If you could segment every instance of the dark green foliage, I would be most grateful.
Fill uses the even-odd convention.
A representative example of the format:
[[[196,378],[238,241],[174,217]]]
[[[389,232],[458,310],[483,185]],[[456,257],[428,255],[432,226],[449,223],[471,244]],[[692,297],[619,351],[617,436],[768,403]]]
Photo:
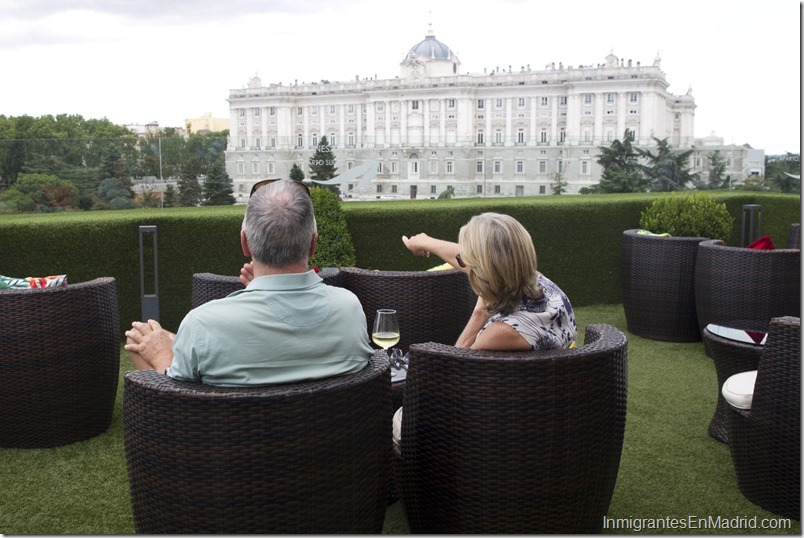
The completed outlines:
[[[76,205],[78,198],[78,190],[71,182],[62,180],[55,176],[42,174],[26,174],[20,176],[16,184],[6,192],[0,195],[0,213],[31,212],[48,212],[63,211]]]
[[[310,172],[310,178],[314,180],[328,180],[334,178],[337,172],[336,163],[336,159],[331,147],[329,145],[326,136],[322,136],[314,154],[310,158],[309,162]],[[320,185],[318,186],[336,193],[340,192],[338,185]]]
[[[719,150],[717,150],[709,154],[709,173],[708,188],[713,189],[717,189],[723,187],[725,169],[726,167],[726,162]]]
[[[447,186],[446,189],[439,194],[438,199],[451,199],[453,198],[455,194],[453,186]]]
[[[295,162],[291,168],[289,175],[289,178],[297,181],[301,181],[306,177],[300,166]]]
[[[671,148],[667,139],[659,139],[654,137],[657,147],[656,153],[646,149],[636,149],[640,156],[646,160],[647,164],[642,165],[642,171],[648,182],[648,190],[655,192],[661,192],[685,190],[697,179],[697,175],[689,173],[689,158],[694,150],[676,151]]]
[[[637,149],[632,146],[634,137],[633,132],[626,128],[622,141],[614,140],[609,147],[601,147],[597,160],[603,169],[600,183],[594,186],[581,188],[580,194],[646,192],[646,181],[642,172],[642,168],[639,163],[639,154]]]
[[[178,183],[178,205],[185,207],[192,207],[200,204],[202,196],[202,189],[196,176],[190,173],[182,176]]]
[[[784,156],[766,157],[765,164],[765,183],[773,190],[778,192],[791,193],[800,192],[801,186],[801,171],[800,154],[788,153]]]
[[[164,191],[163,196],[162,207],[169,208],[177,206],[177,192],[172,184],[168,184]]]
[[[714,197],[702,192],[665,195],[655,200],[642,214],[640,221],[640,227],[655,233],[668,233],[672,236],[685,237],[703,237],[711,239],[725,239],[730,236],[735,220],[730,214],[725,203],[716,201]]]
[[[97,199],[93,207],[95,209],[130,209],[135,207],[131,190],[125,186],[122,180],[115,178],[107,178],[100,182],[97,193]]]
[[[622,231],[639,227],[641,213],[659,194],[645,194],[537,197],[529,198],[340,203],[323,190],[313,188],[320,238],[318,267],[354,265],[372,269],[423,270],[442,263],[436,258],[414,257],[402,244],[401,236],[425,232],[444,239],[456,240],[460,227],[474,215],[488,210],[513,215],[528,229],[536,246],[539,268],[565,290],[575,306],[620,302],[619,251]],[[103,276],[116,277],[120,308],[121,330],[140,316],[140,292],[138,246],[138,225],[157,225],[158,233],[160,311],[166,327],[173,331],[189,309],[192,273],[201,272],[236,275],[246,258],[241,254],[239,232],[244,212],[243,205],[192,208],[138,209],[127,211],[62,212],[56,214],[2,215],[0,221],[0,274],[17,277],[67,274],[70,282],[80,282]],[[737,223],[725,240],[728,245],[740,244],[739,218],[744,204],[763,205],[763,234],[769,234],[776,245],[785,245],[791,224],[800,221],[800,195],[735,192],[718,192],[716,200],[724,202]],[[348,246],[344,235],[338,243],[327,245],[324,235],[335,236],[341,224],[328,225],[336,202],[341,210],[353,247]]]
[[[311,266],[316,266],[320,268],[351,266],[355,265],[355,254],[345,216],[338,195],[326,189],[315,187],[311,189],[315,211],[319,237],[315,254],[310,261]]]
[[[236,202],[233,193],[233,182],[226,172],[222,161],[215,161],[210,167],[204,184],[202,205],[232,205]]]

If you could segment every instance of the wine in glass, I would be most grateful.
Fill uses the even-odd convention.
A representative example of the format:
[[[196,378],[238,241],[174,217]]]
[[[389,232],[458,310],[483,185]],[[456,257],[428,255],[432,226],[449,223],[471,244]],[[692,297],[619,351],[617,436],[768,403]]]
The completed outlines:
[[[400,332],[396,310],[388,309],[379,309],[376,313],[372,333],[372,339],[375,344],[383,348],[387,355],[387,350],[397,344],[400,338]]]

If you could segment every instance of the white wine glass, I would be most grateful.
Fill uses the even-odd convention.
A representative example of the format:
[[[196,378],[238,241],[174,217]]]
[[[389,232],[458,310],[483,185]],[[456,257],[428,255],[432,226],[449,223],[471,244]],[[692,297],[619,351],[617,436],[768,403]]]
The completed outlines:
[[[379,309],[376,313],[372,333],[372,339],[374,343],[385,350],[387,355],[388,349],[399,343],[400,335],[399,324],[396,310],[390,309]]]

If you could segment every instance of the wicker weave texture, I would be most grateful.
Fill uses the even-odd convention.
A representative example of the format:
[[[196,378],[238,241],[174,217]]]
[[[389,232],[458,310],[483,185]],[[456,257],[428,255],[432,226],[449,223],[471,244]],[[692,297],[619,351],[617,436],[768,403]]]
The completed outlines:
[[[58,446],[88,439],[106,431],[111,423],[119,376],[120,337],[119,313],[115,279],[108,277],[62,287],[25,290],[5,290],[0,293],[0,447],[39,448]]]
[[[713,359],[717,377],[717,404],[708,428],[708,432],[711,437],[723,443],[728,443],[728,430],[726,422],[727,404],[722,395],[721,389],[726,380],[733,375],[745,371],[756,370],[762,350],[762,346],[739,342],[713,334],[705,328],[703,332],[703,341],[707,355]],[[727,323],[727,327],[746,330],[767,331],[767,323],[751,321],[735,321]]]
[[[723,325],[734,319],[767,321],[774,317],[791,316],[800,316],[801,306],[801,251],[793,249],[760,250],[726,246],[719,240],[708,240],[699,244],[695,275],[695,297],[698,322],[701,330],[711,323]]]
[[[646,236],[637,234],[635,229],[623,232],[621,243],[621,283],[622,299],[628,330],[635,335],[659,341],[682,342],[693,342],[701,340],[696,314],[694,276],[698,245],[704,238]]]
[[[779,317],[771,320],[768,338],[758,366],[751,411],[737,410],[729,406],[727,416],[730,438],[729,444],[740,490],[749,500],[770,511],[791,518],[800,519],[801,503],[801,374],[800,319],[796,317]]]
[[[788,249],[801,249],[801,236],[800,223],[793,223],[791,227],[786,247]]]
[[[397,347],[405,352],[412,344],[432,341],[447,344],[454,344],[468,321],[477,299],[472,291],[465,273],[458,270],[432,271],[378,271],[347,267],[341,269],[342,281],[341,285],[354,293],[360,299],[367,321],[367,331],[371,334],[376,311],[382,308],[396,309],[400,327],[400,340]]]
[[[376,354],[365,369],[355,374],[308,382],[263,387],[227,388],[176,381],[152,371],[128,372],[125,377],[123,416],[125,450],[135,526],[138,533],[227,533],[280,534],[289,533],[380,533],[384,520],[391,465],[391,405],[389,364],[384,355]]]
[[[240,281],[238,276],[222,275],[210,273],[195,273],[192,278],[191,297],[191,308],[195,308],[200,305],[215,299],[223,298],[236,291],[244,289],[243,285]],[[323,279],[326,284],[340,286],[340,272],[338,268],[325,268],[319,272],[319,276]]]
[[[502,534],[537,533],[598,533],[611,500],[618,472],[624,434],[627,398],[627,340],[622,332],[608,325],[588,325],[583,346],[571,350],[504,353],[475,351],[432,343],[413,345],[405,391],[401,447],[394,447],[394,475],[412,533]]]

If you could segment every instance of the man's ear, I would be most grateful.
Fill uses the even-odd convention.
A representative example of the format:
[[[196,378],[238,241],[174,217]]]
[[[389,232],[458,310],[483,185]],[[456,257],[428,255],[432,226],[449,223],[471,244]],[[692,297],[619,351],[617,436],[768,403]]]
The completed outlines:
[[[310,258],[312,258],[315,252],[317,244],[318,235],[317,231],[313,236],[311,243],[309,255]]]
[[[245,233],[242,229],[240,232],[240,236],[241,248],[244,255],[245,256],[250,258],[251,254]]]

